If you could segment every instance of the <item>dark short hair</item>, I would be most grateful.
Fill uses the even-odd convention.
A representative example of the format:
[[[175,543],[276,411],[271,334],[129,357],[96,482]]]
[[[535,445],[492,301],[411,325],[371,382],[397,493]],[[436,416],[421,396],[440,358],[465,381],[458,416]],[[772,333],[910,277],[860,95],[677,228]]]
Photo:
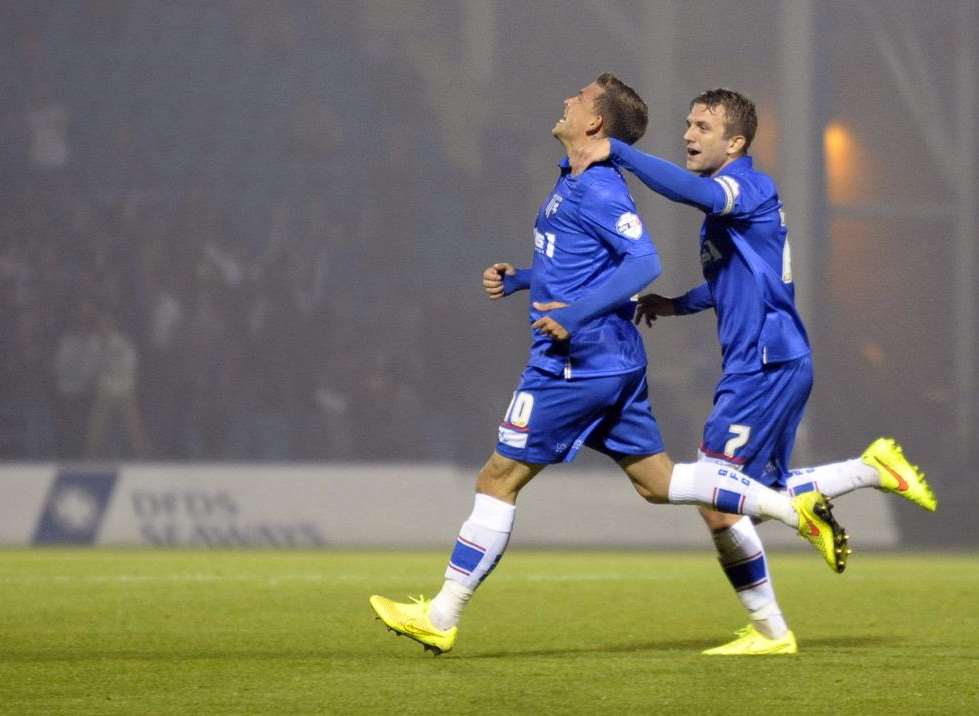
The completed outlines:
[[[605,134],[632,145],[645,134],[648,120],[648,109],[646,104],[637,92],[609,72],[601,74],[595,81],[604,91],[595,101],[596,112],[603,118]]]
[[[720,105],[725,108],[725,138],[737,135],[745,136],[745,153],[750,146],[757,130],[757,118],[755,105],[752,100],[745,95],[733,90],[722,88],[717,88],[703,92],[692,100],[690,104],[691,109],[697,104],[705,104],[709,110],[713,110]]]

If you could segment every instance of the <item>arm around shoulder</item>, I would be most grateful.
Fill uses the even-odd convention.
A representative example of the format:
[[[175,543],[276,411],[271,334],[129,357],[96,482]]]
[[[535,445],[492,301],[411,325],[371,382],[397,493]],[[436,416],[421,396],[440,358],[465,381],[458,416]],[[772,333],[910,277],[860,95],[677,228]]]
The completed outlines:
[[[708,213],[714,213],[724,206],[726,198],[724,189],[712,179],[698,176],[675,164],[650,154],[645,153],[617,139],[610,139],[611,158],[616,164],[625,168],[634,174],[653,191],[671,200],[694,206]]]

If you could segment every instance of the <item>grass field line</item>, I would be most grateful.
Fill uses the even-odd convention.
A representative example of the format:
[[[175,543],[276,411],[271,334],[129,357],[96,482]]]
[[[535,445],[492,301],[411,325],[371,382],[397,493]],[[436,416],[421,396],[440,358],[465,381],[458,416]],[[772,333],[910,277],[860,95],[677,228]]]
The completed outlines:
[[[63,583],[95,584],[100,583],[168,583],[181,582],[196,583],[229,582],[264,583],[272,585],[283,582],[309,582],[320,583],[355,582],[368,583],[382,581],[389,583],[393,581],[400,582],[417,581],[417,577],[382,575],[348,574],[288,574],[269,577],[258,575],[231,575],[180,573],[174,574],[140,575],[42,575],[0,577],[0,585],[21,585]],[[603,581],[671,581],[681,579],[681,575],[669,574],[594,573],[586,574],[495,575],[494,582],[580,582]]]
[[[0,576],[0,585],[22,586],[50,584],[92,584],[229,583],[250,583],[274,586],[283,583],[358,583],[367,584],[383,582],[387,587],[392,583],[416,583],[420,577],[413,576],[382,574],[289,574],[270,576],[241,574],[235,575],[199,573],[176,573],[170,574],[138,575],[54,575]],[[645,573],[619,572],[597,572],[570,574],[557,573],[543,574],[494,574],[494,582],[542,583],[615,581],[620,582],[658,582],[681,581],[689,578],[687,574],[667,572]],[[848,574],[844,578],[849,581],[902,582],[907,581],[907,576],[902,574],[885,575],[879,574],[870,575]],[[967,574],[951,575],[942,575],[941,582],[979,583],[979,574]]]

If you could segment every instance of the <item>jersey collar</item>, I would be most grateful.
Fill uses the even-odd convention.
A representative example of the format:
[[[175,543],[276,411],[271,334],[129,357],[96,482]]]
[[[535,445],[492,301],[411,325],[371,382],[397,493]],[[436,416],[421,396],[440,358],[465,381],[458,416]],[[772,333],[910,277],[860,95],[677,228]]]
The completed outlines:
[[[571,169],[569,157],[565,156],[557,163],[562,175],[566,175],[570,173]],[[610,159],[607,159],[603,161],[594,163],[588,168],[600,166],[614,166]]]
[[[751,156],[746,155],[740,157],[727,165],[713,176],[716,176],[745,171],[751,171],[753,168],[753,161]]]

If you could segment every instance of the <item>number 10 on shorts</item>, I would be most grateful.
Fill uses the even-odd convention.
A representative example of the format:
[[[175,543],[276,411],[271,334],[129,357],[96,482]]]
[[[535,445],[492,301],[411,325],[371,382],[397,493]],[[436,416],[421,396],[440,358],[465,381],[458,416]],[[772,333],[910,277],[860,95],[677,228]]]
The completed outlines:
[[[525,428],[528,426],[534,405],[534,398],[532,394],[528,392],[522,391],[520,392],[515,392],[504,417],[504,423],[519,428]]]

